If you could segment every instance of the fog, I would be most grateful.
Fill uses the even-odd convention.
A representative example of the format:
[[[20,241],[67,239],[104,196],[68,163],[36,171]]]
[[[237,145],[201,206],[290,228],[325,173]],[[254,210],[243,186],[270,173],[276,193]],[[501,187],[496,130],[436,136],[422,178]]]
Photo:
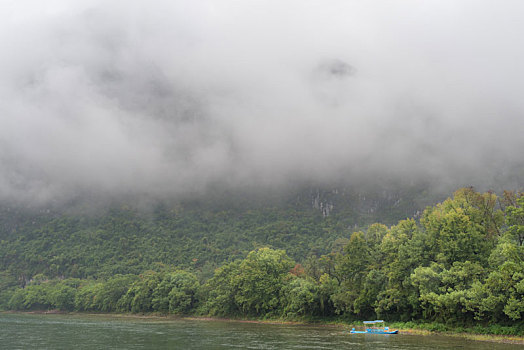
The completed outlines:
[[[98,196],[141,195],[164,197],[203,193],[212,186],[282,188],[300,182],[330,183],[337,182],[429,179],[437,185],[512,186],[523,182],[524,116],[524,47],[522,43],[524,3],[520,1],[378,1],[318,0],[242,1],[226,0],[132,1],[56,0],[52,1],[2,0],[0,10],[0,199],[36,202],[65,201],[84,195]]]

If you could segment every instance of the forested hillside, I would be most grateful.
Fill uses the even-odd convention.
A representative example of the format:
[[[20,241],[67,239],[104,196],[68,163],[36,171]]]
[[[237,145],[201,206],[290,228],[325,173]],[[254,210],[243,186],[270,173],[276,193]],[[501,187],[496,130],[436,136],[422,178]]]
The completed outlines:
[[[363,318],[383,317],[399,320],[430,320],[468,324],[492,322],[513,325],[512,332],[522,333],[524,328],[524,197],[522,193],[506,192],[499,197],[490,192],[480,194],[469,187],[454,192],[453,197],[425,209],[418,217],[397,221],[392,227],[379,223],[348,228],[348,222],[333,214],[328,216],[313,202],[309,209],[299,210],[300,206],[216,212],[159,207],[149,216],[142,216],[131,210],[121,208],[101,217],[85,218],[74,217],[44,218],[18,227],[2,239],[2,306],[21,310],[44,309],[117,312],[151,312],[249,317],[328,317],[338,315]]]
[[[294,260],[303,261],[310,255],[322,255],[336,249],[337,239],[347,239],[352,231],[378,221],[390,224],[413,215],[423,209],[424,203],[419,198],[415,189],[393,192],[383,190],[365,193],[343,188],[326,190],[308,189],[285,195],[268,196],[237,193],[169,203],[156,203],[143,210],[129,204],[120,204],[95,214],[78,210],[67,213],[43,209],[31,212],[20,208],[5,206],[1,210],[0,253],[1,269],[18,280],[21,286],[35,275],[42,273],[49,277],[106,277],[119,273],[137,274],[161,264],[192,269],[207,275],[224,262],[244,257],[253,249],[266,246],[285,250]]]

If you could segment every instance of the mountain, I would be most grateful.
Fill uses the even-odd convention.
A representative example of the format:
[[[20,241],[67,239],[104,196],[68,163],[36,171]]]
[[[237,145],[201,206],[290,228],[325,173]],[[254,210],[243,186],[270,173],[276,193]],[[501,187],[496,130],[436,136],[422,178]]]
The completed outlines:
[[[285,250],[295,261],[303,261],[310,255],[326,254],[340,246],[340,240],[348,239],[352,232],[375,222],[391,225],[404,218],[417,217],[424,207],[439,200],[438,195],[429,191],[425,186],[420,185],[390,190],[383,188],[359,188],[347,186],[319,187],[306,187],[285,191],[215,191],[204,195],[176,200],[150,201],[145,206],[137,199],[113,203],[98,207],[91,203],[76,204],[65,208],[31,208],[4,203],[0,208],[0,269],[17,278],[22,283],[38,273],[51,277],[105,277],[120,273],[138,274],[161,264],[192,269],[206,275],[225,262],[244,257],[252,249],[264,246]]]

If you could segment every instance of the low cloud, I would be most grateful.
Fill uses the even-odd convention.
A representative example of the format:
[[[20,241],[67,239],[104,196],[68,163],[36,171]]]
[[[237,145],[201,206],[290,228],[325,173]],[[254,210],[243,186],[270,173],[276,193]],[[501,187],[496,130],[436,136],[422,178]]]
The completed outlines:
[[[294,182],[373,181],[378,178],[429,179],[438,183],[465,185],[521,184],[523,172],[524,88],[524,49],[520,43],[524,25],[520,18],[524,5],[518,1],[406,1],[401,3],[386,1],[181,1],[60,1],[42,2],[21,0],[0,4],[0,123],[0,199],[38,202],[63,201],[82,195],[146,194],[150,196],[171,196],[205,192],[209,186],[285,186]]]

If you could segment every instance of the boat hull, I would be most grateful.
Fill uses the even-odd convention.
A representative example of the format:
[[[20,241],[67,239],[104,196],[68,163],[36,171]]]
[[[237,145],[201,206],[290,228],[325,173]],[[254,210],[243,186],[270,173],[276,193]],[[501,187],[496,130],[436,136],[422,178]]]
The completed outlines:
[[[355,331],[351,330],[350,333],[353,334],[398,334],[398,330],[388,331]]]

